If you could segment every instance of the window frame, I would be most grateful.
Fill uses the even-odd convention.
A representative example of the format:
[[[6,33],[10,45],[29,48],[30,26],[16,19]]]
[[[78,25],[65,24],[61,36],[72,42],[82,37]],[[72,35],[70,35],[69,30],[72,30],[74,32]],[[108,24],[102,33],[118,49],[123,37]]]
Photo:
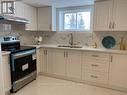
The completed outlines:
[[[56,15],[57,23],[57,30],[60,32],[76,32],[91,33],[93,30],[93,5],[88,5],[84,6],[78,6],[72,7],[58,8],[57,11],[57,17]],[[90,30],[78,29],[64,29],[64,14],[67,13],[76,13],[76,17],[77,15],[77,13],[80,12],[89,12],[89,10],[91,15],[90,16]],[[76,18],[77,20],[77,17]],[[61,19],[63,20],[60,20]],[[77,22],[76,23],[77,25]]]

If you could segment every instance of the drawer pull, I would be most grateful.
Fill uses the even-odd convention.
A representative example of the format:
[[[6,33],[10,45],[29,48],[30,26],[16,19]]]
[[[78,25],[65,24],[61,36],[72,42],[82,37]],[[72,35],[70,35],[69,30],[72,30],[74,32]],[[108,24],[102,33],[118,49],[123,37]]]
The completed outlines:
[[[92,75],[90,76],[93,78],[98,78],[98,76]]]
[[[92,57],[100,57],[97,55],[92,55]]]
[[[113,56],[111,56],[111,61],[109,62],[113,62]]]
[[[97,67],[100,65],[93,64],[90,66]]]

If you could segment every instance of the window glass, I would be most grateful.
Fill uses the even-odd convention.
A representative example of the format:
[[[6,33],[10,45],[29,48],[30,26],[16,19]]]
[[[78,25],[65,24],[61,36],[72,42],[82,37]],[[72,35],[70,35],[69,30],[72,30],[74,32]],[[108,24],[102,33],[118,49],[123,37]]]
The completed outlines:
[[[65,31],[67,29],[76,29],[76,21],[77,23],[76,18],[76,13],[65,13],[64,16],[64,27]]]
[[[90,12],[78,12],[77,15],[77,29],[82,30],[90,30]]]
[[[62,8],[58,9],[58,13],[57,11],[58,17],[56,18],[58,22],[57,25],[58,32],[59,31],[73,31],[71,32],[75,31],[73,32],[77,31],[81,31],[88,32],[92,30],[91,27],[92,29],[92,6],[84,6],[80,7],[76,7],[66,8]]]

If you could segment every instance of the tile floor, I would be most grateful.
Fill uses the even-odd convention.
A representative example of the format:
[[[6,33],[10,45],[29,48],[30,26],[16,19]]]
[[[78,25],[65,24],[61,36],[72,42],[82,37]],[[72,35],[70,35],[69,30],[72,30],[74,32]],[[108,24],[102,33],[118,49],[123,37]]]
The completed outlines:
[[[117,91],[104,88],[96,87],[97,86],[92,86],[85,84],[77,83],[69,81],[57,79],[43,76],[39,76],[37,79],[37,80],[34,81],[23,88],[19,91],[16,93],[11,95],[127,95],[127,93],[123,92],[121,92]]]

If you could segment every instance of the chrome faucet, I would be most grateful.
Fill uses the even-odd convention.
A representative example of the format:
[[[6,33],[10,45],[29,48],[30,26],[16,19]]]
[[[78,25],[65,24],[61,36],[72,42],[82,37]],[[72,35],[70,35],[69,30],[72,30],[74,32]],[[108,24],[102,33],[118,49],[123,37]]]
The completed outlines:
[[[73,38],[73,33],[70,33],[70,38],[69,43],[70,45],[74,45]]]

